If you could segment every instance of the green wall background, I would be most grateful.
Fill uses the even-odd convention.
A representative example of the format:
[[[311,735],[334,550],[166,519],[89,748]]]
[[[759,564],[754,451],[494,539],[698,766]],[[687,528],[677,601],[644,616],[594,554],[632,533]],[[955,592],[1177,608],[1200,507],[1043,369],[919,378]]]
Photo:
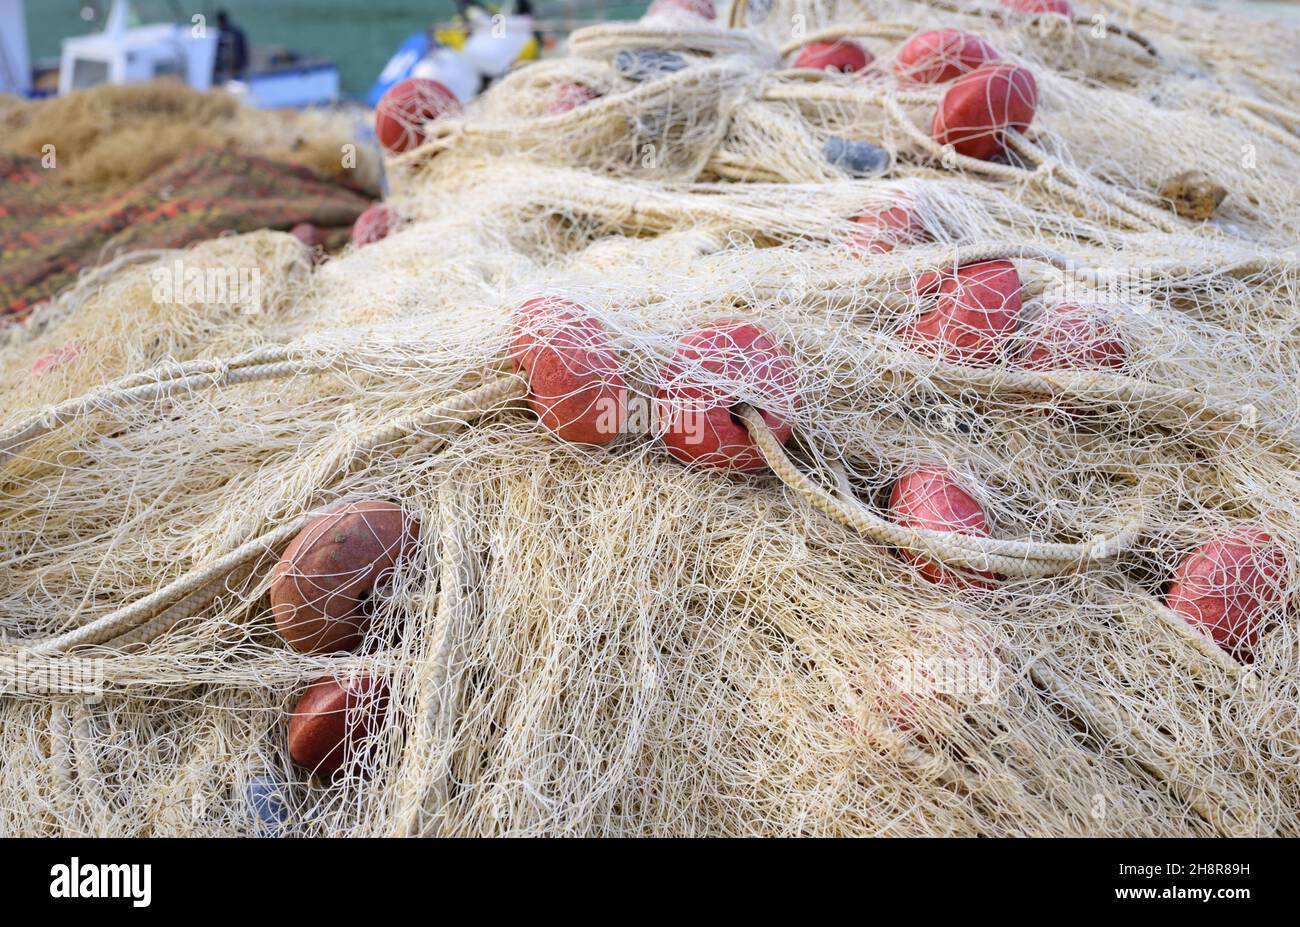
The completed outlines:
[[[162,0],[136,0],[133,5],[143,22],[174,21],[202,13],[213,23],[216,9],[225,9],[254,45],[284,45],[308,57],[325,57],[338,63],[343,93],[363,97],[404,37],[434,22],[449,20],[456,10],[451,0],[199,0],[179,0],[173,4]],[[62,39],[102,30],[102,19],[90,24],[80,18],[81,0],[29,0],[26,6],[30,50],[34,60],[59,58]],[[606,16],[612,19],[637,18],[646,7],[649,0],[610,0],[605,4]],[[534,6],[541,16],[559,18],[565,5],[557,0],[534,0]],[[101,17],[107,14],[111,0],[100,0]],[[582,0],[584,7],[590,7],[596,0]]]

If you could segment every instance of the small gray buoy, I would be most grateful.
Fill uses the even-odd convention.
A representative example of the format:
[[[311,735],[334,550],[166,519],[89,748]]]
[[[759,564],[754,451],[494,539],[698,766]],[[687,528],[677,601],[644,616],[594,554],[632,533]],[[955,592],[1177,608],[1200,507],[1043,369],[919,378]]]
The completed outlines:
[[[673,73],[687,67],[688,63],[684,57],[674,52],[658,49],[623,49],[617,53],[614,64],[617,71],[629,80],[642,81],[657,76]]]
[[[288,819],[288,785],[277,776],[268,773],[257,776],[249,781],[246,792],[248,804],[262,831],[269,836],[278,836]]]
[[[832,164],[854,177],[865,177],[883,174],[890,166],[892,158],[889,151],[866,142],[832,137],[826,140],[823,147],[824,156]]]

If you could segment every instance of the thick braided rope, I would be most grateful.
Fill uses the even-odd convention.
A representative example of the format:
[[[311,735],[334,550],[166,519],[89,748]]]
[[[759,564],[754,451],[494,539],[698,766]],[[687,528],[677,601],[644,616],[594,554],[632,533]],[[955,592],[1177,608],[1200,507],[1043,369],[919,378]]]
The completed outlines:
[[[595,177],[586,178],[583,185],[572,190],[573,208],[622,229],[638,232],[673,230],[686,221],[713,222],[743,227],[755,221],[754,215],[708,199],[703,202],[683,202],[672,194],[650,189],[637,189],[633,196],[620,189],[617,182]],[[1228,259],[1214,263],[1193,264],[1165,259],[1144,263],[1143,268],[1172,275],[1235,272],[1276,269],[1294,273],[1300,266],[1300,256],[1283,252]],[[1088,214],[1095,206],[1042,170],[1031,175],[1021,169],[969,159],[972,166],[1006,172],[1012,180],[1022,182],[1036,179],[1077,202],[1080,214]],[[780,180],[776,175],[756,169],[755,165],[741,162],[725,151],[713,151],[709,166],[722,168],[721,173],[738,172],[776,182]],[[1147,225],[1128,215],[1109,210],[1109,218],[1133,228],[1147,229]],[[682,187],[687,192],[713,192],[720,187],[715,183],[695,183]],[[580,112],[601,102],[597,100],[572,112]],[[912,131],[920,131],[909,122]]]
[[[732,0],[728,14],[728,19],[726,24],[729,29],[739,29],[744,26],[748,7],[748,0]]]
[[[672,231],[683,218],[694,217],[701,222],[714,222],[725,226],[734,225],[736,221],[725,205],[716,203],[691,204],[686,208],[671,195],[652,190],[638,190],[635,197],[619,196],[616,191],[599,179],[594,178],[590,184],[574,189],[571,194],[576,207],[613,225],[633,231]]]
[[[623,229],[637,232],[650,231],[672,231],[684,221],[715,222],[734,227],[747,227],[755,221],[754,216],[712,201],[684,203],[670,195],[647,189],[638,189],[632,197],[597,178],[592,178],[585,187],[572,191],[573,207]],[[733,164],[759,174],[770,174],[772,182],[787,187],[793,186],[770,172],[758,171],[754,165],[737,163],[738,159],[732,154],[715,151],[709,163],[710,168],[723,164]],[[1283,256],[1260,256],[1250,259],[1266,266],[1278,263],[1289,268],[1300,264],[1296,259]],[[1023,181],[1031,176],[1019,169],[972,160],[972,164],[1010,172],[1012,180]],[[709,193],[717,189],[717,183],[697,183],[684,186],[684,191]],[[1066,260],[1055,253],[1042,248],[1040,253],[1056,255],[1052,263]],[[1219,265],[1206,265],[1206,270],[1222,270]],[[1022,250],[1041,247],[1027,244],[1019,246]],[[889,255],[882,255],[879,260],[887,262]],[[1035,256],[1025,251],[1025,257]]]
[[[231,579],[243,573],[249,568],[249,563],[233,568],[230,574],[216,577],[192,593],[184,596],[181,600],[165,608],[155,616],[138,623],[131,621],[122,626],[121,632],[105,639],[94,642],[98,646],[119,650],[134,644],[150,642],[180,622],[201,613],[229,586]],[[17,653],[21,649],[23,658],[37,657],[42,659],[57,658],[62,651],[41,651],[44,642],[17,649],[11,642],[0,643],[0,656]],[[79,682],[61,689],[57,684],[58,675],[51,675],[57,682],[46,689],[46,694],[69,694],[85,691]]]
[[[923,270],[942,270],[947,268],[997,260],[1034,260],[1048,264],[1064,272],[1081,273],[1087,270],[1076,265],[1065,255],[1055,250],[1031,243],[1006,243],[992,242],[987,244],[955,246],[941,253],[927,263]],[[895,275],[902,278],[911,272],[909,267],[908,273]]]
[[[17,457],[17,450],[34,440],[94,411],[103,411],[156,401],[201,388],[214,388],[287,377],[302,373],[321,373],[338,366],[339,358],[331,357],[317,361],[285,360],[290,349],[278,347],[262,349],[224,361],[198,361],[130,375],[47,409],[0,434],[0,464]],[[396,422],[387,427],[396,428],[403,422],[414,422],[444,409],[449,416],[462,411],[457,402],[474,402],[473,394],[465,394],[431,413]],[[491,390],[484,396],[491,399]]]
[[[85,822],[82,833],[90,835],[107,833],[110,810],[98,786],[101,781],[98,757],[95,750],[96,740],[91,725],[91,717],[84,699],[74,697],[70,705],[68,738],[67,745],[75,765],[77,791],[80,796],[78,803],[78,812]]]
[[[62,699],[54,699],[49,702],[50,717],[48,726],[49,742],[49,761],[53,768],[59,803],[57,823],[62,836],[78,835],[73,826],[75,818],[79,817],[81,811],[76,772],[76,757],[73,745],[73,721],[68,711],[69,701]]]
[[[997,367],[975,367],[936,361],[922,372],[903,369],[901,373],[944,383],[959,392],[975,387],[989,395],[1008,392],[1022,395],[1082,398],[1145,407],[1163,408],[1173,405],[1191,417],[1263,432],[1253,408],[1243,407],[1205,395],[1195,390],[1153,383],[1106,370],[1068,369],[1049,371],[1016,370]],[[1292,443],[1295,438],[1275,432],[1277,439]]]
[[[1259,100],[1241,96],[1225,94],[1224,97],[1236,104],[1261,114],[1268,115],[1294,126],[1300,127],[1300,113],[1289,109]]]
[[[165,362],[147,370],[125,375],[101,388],[122,389],[142,384],[186,377],[204,372],[219,373],[227,369],[236,369],[280,362],[288,359],[292,351],[287,345],[273,344],[250,350],[226,359],[200,359],[189,361]]]
[[[170,607],[155,617],[118,636],[103,642],[103,646],[114,649],[121,649],[136,644],[148,643],[184,620],[199,614],[212,604],[232,583],[237,582],[251,570],[251,562],[246,562],[225,576],[216,578],[183,600]]]
[[[1098,536],[1088,543],[1073,544],[1007,540],[905,527],[882,518],[862,505],[840,499],[815,484],[795,467],[758,412],[746,404],[735,409],[770,468],[783,482],[816,508],[865,535],[894,547],[928,553],[948,565],[1018,577],[1041,577],[1081,571],[1096,561],[1111,558],[1131,545],[1142,529],[1140,515],[1114,534]]]
[[[1090,198],[1057,176],[1048,165],[1041,165],[1033,175],[1035,182],[1040,184],[1046,192],[1078,210],[1080,215],[1085,216],[1100,212],[1108,223],[1141,232],[1151,231],[1150,225],[1137,219],[1125,211],[1108,208],[1099,209],[1095,198]]]
[[[1134,30],[1105,21],[1102,26],[1108,33],[1125,38],[1142,47],[1150,57],[1158,60],[1161,57],[1157,47],[1149,39]],[[1072,21],[1077,25],[1092,27],[1093,22],[1087,18],[1077,17]]]
[[[742,158],[726,152],[715,151],[710,157],[708,168],[712,173],[729,180],[745,183],[781,183],[785,180],[784,176],[755,163],[746,161]]]
[[[517,400],[527,394],[527,384],[522,378],[514,375],[506,375],[490,381],[474,389],[458,395],[424,412],[397,419],[372,431],[354,445],[340,452],[328,469],[332,471],[348,470],[366,455],[383,446],[414,434],[419,434],[425,438],[440,435],[498,406]]]
[[[1035,165],[1034,174],[1052,178],[1063,177],[1077,193],[1078,197],[1095,211],[1101,211],[1109,216],[1114,209],[1133,218],[1139,228],[1149,228],[1175,235],[1181,229],[1171,214],[1142,203],[1127,194],[1076,170],[1051,155],[1016,131],[1009,129],[1003,133],[1006,144],[1025,160]],[[1109,206],[1110,210],[1100,207]]]
[[[1177,231],[1165,216],[1150,217],[1155,211],[1117,193],[1124,207],[1093,190],[1091,195],[1078,187],[1082,184],[1090,188],[1101,186],[1082,181],[1078,174],[1035,147],[1025,149],[1039,159],[1033,170],[971,158],[939,144],[916,125],[902,107],[900,96],[887,94],[881,97],[885,110],[913,141],[935,160],[968,172],[1005,180],[1036,183],[1050,193],[1068,201],[1083,212],[1104,215],[1108,221],[1141,231],[1160,230]],[[1014,144],[1019,134],[1007,131],[1008,140]]]
[[[284,546],[311,519],[336,507],[339,502],[299,517],[249,541],[204,568],[189,573],[166,586],[87,625],[25,648],[30,655],[49,656],[75,647],[112,642],[124,644],[143,642],[207,607],[219,593],[230,574],[268,552]],[[373,431],[335,456],[325,471],[338,476],[372,451],[412,433],[440,433],[506,400],[523,395],[526,388],[518,377],[506,376],[455,397],[425,413],[400,419]]]
[[[1206,633],[1171,609],[1157,601],[1151,601],[1151,612],[1158,621],[1167,627],[1206,661],[1223,672],[1228,678],[1248,692],[1258,692],[1258,683],[1250,668],[1240,663],[1224,650]],[[1117,606],[1125,604],[1120,596],[1109,596],[1111,602]]]
[[[469,606],[472,600],[466,593],[466,584],[472,582],[470,561],[473,556],[463,527],[466,516],[450,486],[445,484],[438,493],[438,507],[441,524],[439,559],[439,586],[437,604],[437,625],[430,648],[430,658],[418,669],[418,685],[425,700],[421,705],[422,713],[413,736],[410,754],[418,758],[430,751],[435,751],[432,762],[417,779],[415,793],[408,796],[406,813],[396,832],[412,836],[442,831],[451,778],[452,730],[455,723],[457,692],[450,680],[450,669],[454,651],[470,617]]]
[[[593,57],[612,51],[630,47],[693,50],[715,54],[742,54],[761,55],[766,47],[764,43],[747,33],[712,26],[692,29],[631,23],[606,23],[582,28],[570,34],[568,44],[570,54],[581,57]]]
[[[961,169],[969,173],[980,174],[999,179],[1021,182],[1038,180],[1043,172],[1034,172],[1018,167],[974,158],[958,153],[950,147],[942,146],[916,124],[901,105],[913,96],[891,93],[880,94],[880,100],[886,112],[914,142],[935,160]],[[781,92],[774,89],[772,93]]]
[[[182,392],[285,377],[300,373],[319,373],[335,365],[336,359],[313,362],[286,360],[288,350],[279,346],[259,350],[224,361],[200,361],[161,367],[151,371],[135,373],[48,408],[0,433],[0,463],[16,456],[16,451],[32,441],[92,412],[110,410],[162,400]]]
[[[951,363],[926,356],[924,366],[915,365],[919,355],[902,345],[890,346],[862,347],[873,352],[873,363],[882,377],[923,382],[952,397],[963,397],[975,388],[985,397],[1003,396],[1067,398],[1093,403],[1122,403],[1131,411],[1144,412],[1157,422],[1173,408],[1184,414],[1178,425],[1201,423],[1224,432],[1244,428],[1257,439],[1272,442],[1279,450],[1292,451],[1300,449],[1300,434],[1276,424],[1261,421],[1254,406],[1243,406],[1186,388],[1154,383],[1106,370],[1066,369],[1051,371],[1034,371],[995,367],[977,367]],[[799,341],[819,348],[833,345],[831,339],[816,335],[802,336]]]
[[[870,95],[861,93],[858,87],[853,84],[854,78],[852,74],[847,75],[831,70],[805,66],[801,67],[790,66],[773,71],[769,76],[771,81],[779,81],[791,88],[809,86],[827,90],[831,93],[825,97],[809,93],[805,98],[796,89],[787,95],[782,95],[781,91],[774,91],[770,97],[766,92],[763,98],[769,100],[806,98],[826,102],[842,102],[862,104],[872,99]],[[843,94],[834,94],[836,90],[843,91]]]
[[[942,272],[956,267],[998,260],[1032,260],[1047,264],[1085,284],[1096,280],[1097,272],[1056,251],[1030,243],[991,243],[984,245],[930,246],[900,249],[874,259],[872,263],[807,275],[807,291],[820,300],[839,291],[856,299],[865,287],[880,293],[880,298],[890,298],[888,287],[904,283],[909,290],[918,277],[928,272]],[[768,294],[789,300],[790,282],[783,275],[774,282],[755,280],[745,292]],[[899,292],[900,308],[910,305],[911,297]]]
[[[917,31],[914,24],[898,21],[878,21],[870,23],[864,23],[831,27],[815,31],[801,38],[786,43],[778,48],[782,58],[812,43],[829,42],[850,37],[861,36],[891,40],[901,40],[909,37]]]
[[[222,580],[235,569],[285,545],[316,513],[309,513],[246,542],[201,570],[193,571],[165,586],[84,626],[27,647],[25,652],[34,656],[51,656],[76,647],[102,643],[125,634],[141,624],[164,612],[167,608],[215,582]]]

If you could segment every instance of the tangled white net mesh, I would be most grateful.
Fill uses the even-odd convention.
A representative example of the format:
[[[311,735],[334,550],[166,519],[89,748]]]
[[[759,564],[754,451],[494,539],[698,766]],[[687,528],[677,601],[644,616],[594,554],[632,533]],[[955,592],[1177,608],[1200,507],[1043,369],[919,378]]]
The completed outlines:
[[[772,2],[701,18],[679,8],[575,33],[568,56],[516,70],[467,109],[424,126],[425,143],[390,159],[392,233],[317,266],[297,239],[274,232],[219,239],[178,254],[134,256],[87,278],[2,350],[0,447],[0,619],[10,683],[0,705],[0,832],[11,834],[1110,834],[1296,834],[1300,813],[1295,551],[1300,550],[1300,347],[1294,322],[1300,298],[1300,86],[1293,31],[1152,3],[1077,3],[1076,17],[1017,15],[997,3]],[[899,83],[892,61],[913,33],[942,27],[971,32],[1034,79],[1038,106],[1024,132],[1003,132],[995,161],[965,156],[932,140],[930,123],[950,84]],[[602,446],[562,441],[538,420],[539,359],[510,364],[520,338],[619,396],[618,434]],[[747,472],[685,465],[664,438],[664,390],[688,390],[704,435],[762,458]],[[330,608],[365,631],[345,652],[305,653],[285,645],[269,593],[286,569],[298,596],[282,614]],[[202,287],[158,288],[180,261],[185,274],[245,268],[261,283],[250,299],[211,301]],[[856,42],[875,62],[853,74],[785,68],[799,48],[821,40]],[[516,310],[538,297],[581,309],[583,345]],[[1184,610],[1230,597],[1245,626],[1194,626],[1170,606]],[[1267,532],[1269,562],[1239,558],[1241,531]],[[322,561],[277,563],[305,528]],[[1227,544],[1195,573],[1183,559],[1215,539]],[[313,682],[328,678],[314,713],[293,710]],[[1209,196],[1213,222],[1180,216],[1195,209]]]

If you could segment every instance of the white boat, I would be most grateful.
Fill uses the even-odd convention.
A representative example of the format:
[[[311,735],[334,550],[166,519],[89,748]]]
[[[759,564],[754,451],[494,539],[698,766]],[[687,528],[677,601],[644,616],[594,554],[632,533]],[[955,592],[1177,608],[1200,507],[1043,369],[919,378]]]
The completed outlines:
[[[164,77],[178,78],[196,90],[205,91],[214,87],[214,68],[220,31],[215,24],[192,20],[180,22],[132,25],[132,9],[129,0],[113,0],[103,32],[63,40],[58,79],[59,95],[105,83],[121,84]],[[335,63],[321,60],[306,61],[284,51],[271,54],[252,48],[249,66],[238,80],[224,81],[220,86],[257,108],[290,108],[332,104],[339,100],[339,73]],[[0,92],[32,95],[32,75],[27,43],[23,0],[0,0]]]
[[[60,64],[58,92],[63,95],[103,83],[121,84],[170,76],[178,77],[196,90],[207,90],[211,88],[218,38],[217,30],[177,24],[155,24],[129,27],[130,7],[128,0],[114,0],[103,33],[64,39]]]

